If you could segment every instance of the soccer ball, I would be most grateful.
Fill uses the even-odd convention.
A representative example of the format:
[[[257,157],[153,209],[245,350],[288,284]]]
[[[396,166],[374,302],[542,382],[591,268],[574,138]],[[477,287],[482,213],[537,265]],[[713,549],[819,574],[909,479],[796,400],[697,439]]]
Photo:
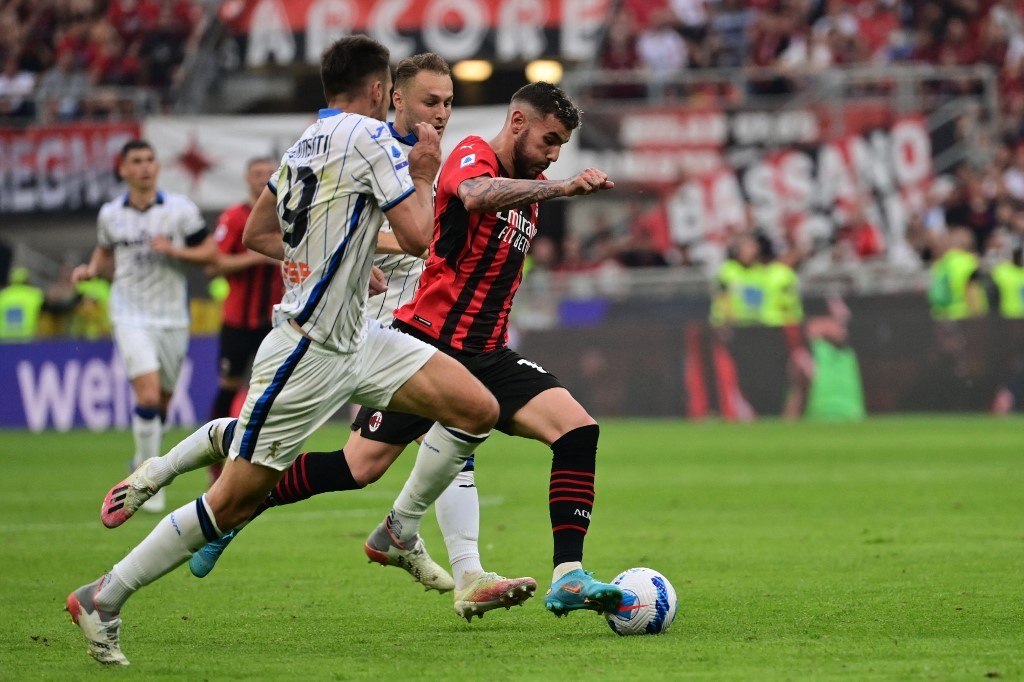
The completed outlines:
[[[628,569],[613,579],[613,584],[622,589],[623,597],[620,607],[616,612],[609,612],[605,614],[608,624],[615,633],[621,636],[647,634],[659,634],[668,630],[677,614],[678,603],[675,591],[670,582],[661,574],[653,569],[640,567]]]

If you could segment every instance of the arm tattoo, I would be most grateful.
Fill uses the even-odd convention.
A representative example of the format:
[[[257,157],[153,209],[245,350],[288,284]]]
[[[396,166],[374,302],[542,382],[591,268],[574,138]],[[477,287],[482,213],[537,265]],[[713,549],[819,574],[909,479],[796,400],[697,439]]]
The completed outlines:
[[[556,180],[537,180],[479,177],[465,180],[459,185],[458,192],[460,198],[467,207],[472,205],[474,211],[491,213],[528,205],[564,195],[564,181]]]

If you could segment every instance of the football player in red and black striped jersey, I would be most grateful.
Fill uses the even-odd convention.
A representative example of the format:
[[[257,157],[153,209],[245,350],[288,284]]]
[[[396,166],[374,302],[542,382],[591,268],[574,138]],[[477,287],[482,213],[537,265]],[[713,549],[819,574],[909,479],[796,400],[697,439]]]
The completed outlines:
[[[501,409],[497,429],[546,443],[554,452],[548,495],[554,542],[554,575],[545,606],[558,616],[575,609],[613,610],[619,607],[621,590],[598,581],[582,569],[583,544],[593,510],[595,468],[599,429],[595,421],[551,373],[508,348],[508,320],[514,296],[522,278],[525,259],[536,233],[539,204],[548,199],[597,193],[615,186],[604,172],[590,167],[568,180],[548,180],[543,174],[580,123],[580,112],[563,91],[542,81],[522,87],[513,97],[503,129],[489,142],[473,135],[462,141],[441,168],[435,202],[435,231],[427,263],[415,298],[396,312],[395,327],[434,345],[462,362],[497,397]],[[429,458],[421,455],[383,528],[403,528],[413,519],[403,511],[415,507],[420,478],[429,475]],[[377,422],[376,436],[364,427],[363,437],[384,439],[387,433],[401,432],[404,439],[427,424],[414,425],[408,416],[385,412]],[[368,555],[388,538],[379,527],[367,542]]]

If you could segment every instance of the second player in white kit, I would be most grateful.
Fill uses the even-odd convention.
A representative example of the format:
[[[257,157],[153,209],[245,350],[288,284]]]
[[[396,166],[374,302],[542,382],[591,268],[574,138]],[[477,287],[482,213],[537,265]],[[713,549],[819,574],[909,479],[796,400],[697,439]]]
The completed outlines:
[[[189,318],[187,286],[183,263],[206,264],[214,258],[217,250],[197,206],[186,197],[157,190],[158,165],[152,147],[142,139],[127,142],[121,151],[118,169],[129,191],[102,206],[98,218],[98,240],[89,263],[76,268],[72,276],[75,282],[100,276],[112,281],[110,314],[116,346],[133,388],[135,407],[131,418],[135,447],[132,468],[160,454],[162,426],[188,348]],[[157,496],[147,502],[146,511],[163,512],[163,496]]]

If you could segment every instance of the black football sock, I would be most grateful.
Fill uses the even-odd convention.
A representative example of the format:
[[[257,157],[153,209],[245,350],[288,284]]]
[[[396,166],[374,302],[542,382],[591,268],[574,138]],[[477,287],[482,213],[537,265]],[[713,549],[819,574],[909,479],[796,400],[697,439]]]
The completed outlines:
[[[549,505],[554,544],[553,562],[555,566],[567,562],[582,562],[584,538],[589,527],[594,499],[594,484],[599,427],[595,424],[577,428],[568,432],[551,445],[553,455],[549,491]]]
[[[355,481],[348,464],[343,450],[328,452],[308,452],[299,456],[251,518],[254,518],[270,507],[296,503],[322,493],[358,489],[362,487]]]
[[[210,418],[214,419],[226,417],[231,417],[231,409],[237,392],[233,389],[229,389],[221,387],[219,389],[212,407]]]

